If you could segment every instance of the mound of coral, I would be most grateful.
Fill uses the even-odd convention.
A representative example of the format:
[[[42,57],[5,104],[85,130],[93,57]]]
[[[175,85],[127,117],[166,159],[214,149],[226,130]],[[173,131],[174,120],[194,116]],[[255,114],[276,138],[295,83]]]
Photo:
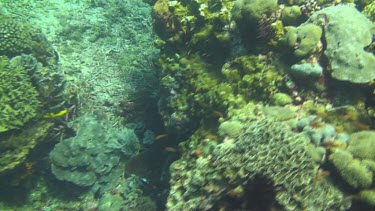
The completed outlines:
[[[229,195],[240,198],[245,197],[249,187],[260,179],[271,185],[272,189],[268,194],[274,193],[277,204],[287,210],[343,210],[350,207],[350,201],[345,201],[343,193],[327,180],[315,180],[318,174],[319,164],[314,160],[312,155],[316,149],[309,144],[310,140],[306,136],[293,132],[287,124],[268,117],[264,117],[248,123],[238,138],[226,140],[222,143],[218,143],[214,140],[206,140],[206,146],[199,148],[203,153],[198,157],[186,155],[180,160],[175,162],[171,167],[172,178],[171,183],[171,189],[167,205],[169,210],[205,210],[220,206],[223,199]]]
[[[119,166],[120,160],[130,157],[138,153],[140,147],[138,142],[138,138],[132,130],[125,128],[121,130],[102,125],[98,120],[91,116],[85,116],[80,122],[79,128],[76,136],[62,141],[56,145],[50,154],[52,164],[51,168],[54,175],[59,179],[64,181],[68,181],[80,186],[91,186],[95,184],[99,187],[99,184],[103,185],[119,178],[122,171],[116,171]]]
[[[64,95],[63,93],[65,81],[60,68],[57,63],[58,57],[55,51],[44,35],[36,28],[27,23],[15,18],[3,15],[0,15],[0,91],[0,139],[1,157],[0,164],[2,167],[0,170],[1,175],[13,170],[26,161],[28,156],[32,150],[51,136],[59,131],[52,132],[58,123],[54,122],[48,122],[43,118],[44,114],[53,110],[63,109],[68,103],[70,96]]]

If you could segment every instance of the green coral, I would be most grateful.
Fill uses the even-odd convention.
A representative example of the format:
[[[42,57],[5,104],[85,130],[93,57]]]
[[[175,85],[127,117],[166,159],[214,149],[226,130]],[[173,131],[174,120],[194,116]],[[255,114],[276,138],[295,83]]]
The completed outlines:
[[[37,60],[45,65],[48,64],[54,64],[57,60],[57,55],[51,44],[47,40],[45,36],[37,29],[28,24],[21,21],[4,15],[0,15],[0,55],[5,55],[9,57],[12,57],[23,54],[32,54]]]
[[[24,53],[31,50],[29,45],[28,47],[27,43],[28,39],[30,38],[29,35],[25,29],[25,26],[20,22],[14,21],[13,19],[2,16],[0,16],[1,17],[0,26],[0,54],[5,55],[12,55],[10,56],[21,54],[19,53]]]
[[[76,95],[73,92],[69,97],[64,91],[65,85],[65,78],[63,74],[62,67],[59,65],[51,65],[43,66],[36,58],[31,55],[27,55],[23,54],[22,56],[18,56],[12,59],[17,66],[21,66],[26,67],[32,83],[36,89],[39,95],[39,99],[42,105],[46,110],[53,109],[61,110],[71,99],[67,98],[72,98]]]
[[[76,136],[62,141],[56,145],[49,155],[52,161],[51,168],[54,175],[59,179],[64,181],[68,181],[80,186],[89,186],[109,183],[114,178],[118,179],[119,173],[116,168],[122,158],[128,158],[138,153],[140,147],[138,141],[137,137],[132,130],[125,128],[121,130],[111,127],[106,127],[101,124],[92,116],[84,116],[81,121]]]
[[[209,153],[203,153],[198,157],[191,156],[192,152],[188,152],[179,160],[171,165],[171,188],[166,207],[171,210],[207,210],[220,203],[227,193],[238,191],[240,196],[246,194],[246,187],[261,178],[271,184],[275,193],[275,200],[286,210],[341,210],[349,207],[351,203],[344,200],[343,194],[326,180],[318,181],[318,184],[314,185],[315,179],[319,166],[312,158],[309,141],[305,136],[292,132],[291,128],[283,122],[279,122],[271,118],[262,118],[249,123],[247,128],[237,139],[226,141],[219,144],[209,140],[204,140],[199,146],[194,146],[196,135],[183,146],[204,152],[207,148]]]
[[[21,164],[26,161],[27,157],[34,148],[39,144],[45,140],[45,139],[51,131],[54,124],[46,121],[40,121],[36,123],[31,125],[27,129],[20,131],[15,132],[8,136],[4,136],[0,134],[0,175],[14,169]]]
[[[271,98],[272,103],[277,106],[283,106],[288,104],[292,104],[293,102],[293,100],[288,94],[284,93],[275,93]]]
[[[236,26],[239,29],[242,40],[248,47],[253,46],[257,46],[264,43],[264,39],[270,41],[269,44],[274,46],[275,42],[272,38],[278,39],[282,33],[282,22],[274,19],[273,15],[277,13],[278,7],[277,0],[236,0],[232,10],[232,19],[236,22]]]
[[[375,1],[372,1],[372,2],[365,6],[363,10],[363,13],[367,15],[367,16],[371,21],[375,21]]]
[[[164,74],[166,74],[161,81],[162,88],[167,94],[162,100],[161,114],[169,125],[181,125],[188,124],[188,120],[205,119],[212,117],[212,111],[227,111],[231,114],[233,109],[237,109],[245,105],[250,101],[268,100],[271,95],[284,89],[284,74],[276,70],[272,64],[264,64],[263,57],[251,55],[238,57],[224,64],[219,72],[217,66],[208,64],[204,62],[203,58],[197,55],[190,55],[190,56],[172,59],[168,58],[169,60],[162,64]],[[195,124],[190,124],[182,128],[186,129]]]
[[[8,130],[21,128],[24,124],[37,115],[40,104],[38,100],[38,93],[31,83],[30,78],[24,66],[17,65],[17,57],[9,61],[7,57],[3,56],[0,56],[0,132],[8,131]]]
[[[198,51],[202,52],[202,48],[205,53],[216,57],[221,57],[226,54],[230,41],[230,35],[228,30],[225,29],[229,27],[230,21],[230,11],[233,6],[233,1],[229,0],[216,1],[200,0],[177,1],[159,0],[154,4],[153,11],[156,31],[165,42],[165,45],[161,48],[178,50],[180,52],[189,49],[188,51]],[[185,44],[189,42],[189,46]]]
[[[266,116],[271,117],[279,121],[285,121],[289,120],[294,119],[296,115],[295,111],[291,110],[290,108],[275,106],[265,106],[262,110],[262,111]]]
[[[300,7],[296,5],[290,7],[286,7],[282,10],[281,19],[285,26],[286,25],[295,25],[300,21],[302,14]]]
[[[210,70],[212,66],[205,63],[201,57],[195,54],[187,57],[175,58],[168,58],[162,63],[163,71],[165,75],[161,80],[161,84],[162,90],[165,94],[161,101],[161,113],[165,120],[167,127],[173,127],[177,125],[181,126],[187,124],[186,127],[182,127],[181,129],[187,129],[194,125],[190,121],[195,119],[199,116],[204,117],[212,114],[207,112],[212,110],[214,105],[220,101],[214,88],[218,86],[218,80]]]
[[[373,131],[362,131],[351,134],[349,141],[349,145],[347,149],[350,153],[352,153],[354,157],[362,159],[367,159],[374,160],[375,162],[375,132]]]
[[[277,0],[236,0],[233,8],[232,13],[233,18],[236,22],[240,22],[250,24],[250,28],[252,26],[256,26],[258,23],[262,18],[264,14],[269,15],[276,11],[278,7]]]
[[[225,76],[225,80],[233,88],[235,93],[239,93],[248,101],[249,99],[254,100],[268,100],[271,96],[279,91],[284,89],[284,75],[281,71],[277,71],[275,67],[271,64],[266,64],[264,61],[262,56],[247,55],[238,57],[230,61],[223,65],[221,72]]]
[[[313,14],[307,22],[316,24],[322,27],[327,45],[324,53],[330,64],[332,77],[338,80],[348,81],[354,83],[365,83],[369,82],[375,78],[375,56],[371,53],[363,49],[371,44],[373,35],[373,26],[370,20],[356,9],[349,6],[339,5],[341,6],[333,6],[325,8]]]
[[[226,121],[220,124],[219,128],[218,129],[218,134],[223,137],[235,138],[239,136],[241,134],[243,125],[240,121],[234,120],[230,121]]]
[[[340,174],[343,179],[351,186],[354,188],[367,188],[371,186],[373,176],[373,172],[369,170],[366,164],[357,159],[354,159],[352,155],[348,152],[344,150],[336,150],[330,155],[329,159],[333,164]]]
[[[292,49],[294,49],[294,55],[298,58],[305,58],[310,56],[314,53],[319,50],[318,45],[320,41],[320,39],[322,35],[322,30],[320,27],[313,24],[304,24],[297,27],[286,27],[287,31],[284,38],[283,37],[282,42],[285,42],[287,46],[288,46]]]
[[[98,210],[106,210],[121,211],[125,205],[123,198],[122,199],[121,195],[113,194],[109,193],[105,193],[100,199],[99,203]]]
[[[375,191],[374,189],[371,189],[367,190],[362,190],[359,194],[359,198],[363,201],[371,205],[371,206],[375,206]]]

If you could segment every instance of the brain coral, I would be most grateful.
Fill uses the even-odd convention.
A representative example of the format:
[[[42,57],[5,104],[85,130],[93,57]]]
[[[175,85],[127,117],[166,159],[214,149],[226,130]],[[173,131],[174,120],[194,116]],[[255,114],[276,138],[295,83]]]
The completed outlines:
[[[227,194],[254,182],[259,178],[266,180],[268,184],[272,184],[276,202],[287,210],[342,210],[349,207],[351,203],[344,203],[343,194],[326,180],[318,181],[318,184],[314,184],[315,177],[319,167],[313,160],[311,156],[312,149],[307,138],[297,133],[292,132],[290,126],[270,118],[262,118],[252,122],[237,140],[222,143],[206,148],[214,148],[206,156],[204,152],[198,159],[187,156],[176,162],[171,167],[172,178],[170,195],[168,199],[167,208],[171,210],[206,210],[211,208]],[[202,148],[202,152],[207,151]]]
[[[27,46],[27,40],[30,38],[28,32],[27,34],[23,24],[19,22],[17,22],[10,18],[7,18],[1,17],[0,26],[0,54],[7,55],[16,55],[23,52],[30,50],[29,46]]]
[[[38,93],[31,83],[29,76],[23,66],[17,64],[18,56],[9,61],[7,57],[3,56],[0,56],[0,132],[4,132],[9,130],[19,128],[23,126],[27,121],[36,116],[38,108],[40,104],[37,98],[38,97]]]

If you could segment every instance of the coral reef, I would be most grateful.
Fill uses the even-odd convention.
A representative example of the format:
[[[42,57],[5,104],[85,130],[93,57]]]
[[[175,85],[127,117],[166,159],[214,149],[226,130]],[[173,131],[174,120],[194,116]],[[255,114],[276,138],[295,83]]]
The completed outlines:
[[[282,10],[281,19],[284,25],[288,26],[293,25],[297,25],[301,18],[302,14],[301,9],[299,6],[295,5],[294,6],[286,7]]]
[[[227,54],[230,41],[230,36],[229,32],[230,26],[230,13],[233,3],[231,0],[216,1],[200,0],[189,0],[184,2],[163,0],[158,0],[153,7],[153,14],[155,21],[155,30],[163,40],[163,45],[158,47],[171,51],[177,50],[180,54],[186,54],[185,49],[188,49],[194,51],[204,51],[208,57],[221,58]]]
[[[270,22],[273,22],[273,18],[269,18],[278,11],[278,5],[276,0],[268,0],[264,1],[256,0],[255,1],[249,0],[236,0],[231,13],[233,18],[242,34],[242,38],[247,45],[253,46],[258,43],[254,41],[259,37],[267,38],[271,38],[275,34],[274,30],[271,26]],[[259,38],[258,41],[262,41]]]
[[[196,54],[178,59],[168,58],[166,63],[161,63],[164,76],[161,80],[162,92],[162,97],[159,103],[161,113],[165,121],[168,128],[173,128],[186,131],[194,129],[198,123],[194,122],[197,118],[208,119],[213,116],[213,111],[224,111],[231,113],[233,109],[239,108],[251,100],[257,101],[266,99],[276,93],[285,89],[284,82],[284,74],[277,71],[272,64],[263,64],[263,56],[255,56],[251,55],[239,57],[229,61],[221,67],[221,73],[215,65],[205,63],[202,57]]]
[[[336,151],[343,150],[351,155],[349,137],[351,133],[367,129],[372,124],[364,109],[371,87],[354,85],[368,83],[373,79],[373,56],[370,52],[371,22],[355,8],[347,5],[354,2],[347,1],[339,3],[334,1],[254,1],[236,0],[231,12],[234,23],[227,19],[216,20],[220,16],[206,20],[206,10],[205,1],[185,2],[159,0],[154,7],[155,26],[161,39],[156,42],[161,50],[162,86],[160,109],[167,128],[175,134],[190,138],[179,146],[183,157],[171,165],[172,183],[167,205],[169,210],[198,210],[219,209],[225,207],[227,198],[236,198],[244,208],[248,202],[244,197],[259,178],[272,186],[273,200],[287,210],[347,210],[351,205],[350,200],[344,199],[348,193],[345,187],[356,189],[354,200],[364,189],[372,190],[371,161],[353,156],[345,160],[337,159]],[[229,44],[218,43],[231,53],[216,57],[210,42],[216,39],[212,35],[219,31],[223,25],[228,27],[231,40]],[[260,113],[267,116],[266,120],[253,120]],[[371,195],[365,192],[364,197],[361,201],[371,201]],[[291,148],[279,156],[271,153],[282,152],[284,147]],[[291,160],[302,164],[292,168]],[[345,93],[350,90],[355,93],[352,97]],[[286,121],[276,125],[270,122]],[[361,9],[370,3],[362,3]],[[350,86],[341,81],[350,81]],[[264,106],[269,103],[277,106]],[[352,14],[349,19],[345,14]],[[219,22],[217,26],[212,20]],[[341,167],[339,161],[344,163]]]
[[[0,118],[0,174],[5,175],[27,161],[33,150],[50,151],[48,159],[39,159],[34,165],[38,167],[38,180],[46,183],[26,194],[33,210],[156,210],[166,206],[167,210],[342,210],[355,209],[369,210],[375,206],[373,122],[375,115],[373,35],[374,3],[368,0],[181,0],[143,0],[152,6],[154,30],[160,38],[154,42],[161,53],[156,63],[157,50],[151,46],[152,39],[150,11],[140,0],[52,1],[29,1],[17,2],[5,0],[0,3],[1,8],[0,33],[0,72],[3,83],[0,87],[1,115],[9,119]],[[30,17],[37,23],[43,23],[43,29],[61,54],[61,64],[67,67],[64,74],[57,64],[58,56],[43,34],[24,20]],[[81,201],[64,198],[66,192],[80,189],[83,193],[75,193]],[[61,183],[67,187],[51,196],[50,187],[61,188]],[[142,159],[143,154],[148,158],[160,152],[167,154],[154,159]],[[80,91],[75,105],[70,107],[75,91]],[[25,189],[34,189],[28,184],[17,183]],[[71,122],[73,111],[80,116]],[[61,182],[50,177],[50,170]],[[60,135],[69,130],[69,137]],[[49,14],[34,15],[41,11]],[[10,16],[4,15],[11,8]]]
[[[27,161],[29,154],[42,148],[46,145],[45,139],[58,134],[62,136],[64,127],[61,122],[46,122],[43,118],[44,114],[52,110],[61,109],[68,105],[72,95],[68,96],[64,93],[64,79],[61,68],[57,64],[58,58],[56,53],[52,46],[41,32],[26,22],[1,14],[0,27],[0,73],[1,77],[0,94],[0,102],[1,106],[0,119],[0,134],[1,138],[0,143],[3,147],[2,166],[1,173],[7,172]],[[57,129],[59,124],[61,128],[59,132]]]
[[[310,63],[303,60],[299,63],[295,64],[291,66],[291,74],[296,77],[299,78],[306,78],[311,77],[315,78],[320,77],[323,75],[323,68],[316,62],[314,62]]]
[[[263,15],[269,15],[276,11],[278,7],[277,1],[275,0],[269,0],[265,1],[257,0],[253,1],[247,0],[237,0],[234,5],[232,12],[232,17],[238,22],[242,22],[250,25],[248,27],[255,27],[256,29],[256,26],[261,19],[262,19]]]

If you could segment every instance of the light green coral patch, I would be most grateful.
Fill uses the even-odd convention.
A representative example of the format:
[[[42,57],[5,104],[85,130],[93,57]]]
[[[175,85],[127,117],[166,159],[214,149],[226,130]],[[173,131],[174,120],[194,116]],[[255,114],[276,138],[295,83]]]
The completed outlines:
[[[329,159],[333,164],[345,182],[354,188],[366,188],[370,187],[372,183],[373,173],[367,166],[366,163],[362,162],[358,159],[354,159],[352,155],[349,151],[341,150],[335,150],[329,157]]]
[[[297,24],[299,20],[302,15],[302,13],[300,7],[296,5],[290,7],[286,7],[282,10],[281,19],[285,26],[286,25],[293,25]]]
[[[375,1],[372,1],[372,2],[364,7],[363,12],[363,13],[367,15],[367,16],[371,21],[375,21]]]
[[[366,159],[375,160],[375,132],[373,131],[362,131],[351,134],[349,141],[349,145],[347,149],[349,151],[354,155],[352,156],[362,159]]]
[[[245,22],[251,24],[257,24],[262,18],[264,14],[270,15],[272,13],[276,11],[278,6],[276,0],[237,0],[234,5],[232,12],[232,15],[235,21],[241,22]]]
[[[318,44],[320,40],[322,34],[322,30],[320,27],[313,24],[304,24],[298,27],[287,27],[287,32],[282,40],[282,42],[286,43],[290,48],[294,49],[294,55],[298,58],[305,58],[310,56],[315,52],[318,50]]]
[[[247,55],[249,56],[244,56],[238,57],[231,61],[223,65],[222,70],[223,75],[226,77],[226,81],[230,82],[235,89],[234,91],[241,94],[245,100],[253,99],[252,100],[268,99],[274,94],[284,88],[284,75],[281,71],[276,71],[275,67],[271,64],[266,64],[261,56]]]
[[[238,137],[241,133],[242,131],[243,125],[240,121],[232,120],[228,120],[230,121],[226,121],[222,123],[221,123],[218,129],[218,132],[220,136],[225,137],[234,138]]]
[[[371,205],[371,206],[375,206],[375,189],[370,189],[368,190],[362,190],[359,195],[360,199],[365,202]]]
[[[1,19],[0,24],[0,54],[5,55],[16,55],[25,51],[30,50],[30,48],[27,44],[27,42],[30,38],[28,33],[25,30],[25,26],[21,23],[13,20],[13,19],[2,16],[0,16]]]

